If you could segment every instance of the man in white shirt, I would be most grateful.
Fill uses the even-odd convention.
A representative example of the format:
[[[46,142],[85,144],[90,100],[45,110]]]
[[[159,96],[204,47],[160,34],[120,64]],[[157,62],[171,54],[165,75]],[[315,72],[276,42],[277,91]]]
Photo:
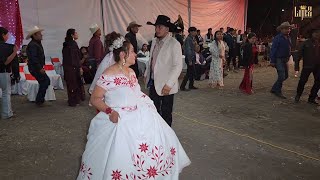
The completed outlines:
[[[182,69],[182,56],[181,45],[176,39],[171,36],[169,32],[173,32],[176,30],[176,26],[170,22],[170,18],[164,15],[159,15],[155,23],[147,22],[148,25],[155,25],[156,38],[153,39],[151,48],[150,53],[150,64],[148,65],[144,75],[146,84],[149,89],[149,97],[153,100],[158,112],[167,123],[170,127],[172,124],[172,112],[173,108],[174,94],[178,92],[179,86],[178,77],[180,76]]]

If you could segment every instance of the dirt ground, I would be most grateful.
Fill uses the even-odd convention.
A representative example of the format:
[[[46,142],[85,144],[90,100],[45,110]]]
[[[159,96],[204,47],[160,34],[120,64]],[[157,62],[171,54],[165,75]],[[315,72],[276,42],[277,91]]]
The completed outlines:
[[[239,92],[238,87],[243,75],[243,71],[236,73],[231,72],[225,79],[225,88],[221,90],[208,88],[207,81],[198,81],[195,85],[201,89],[188,92],[179,92],[175,97],[174,120],[173,127],[192,162],[190,166],[184,169],[180,177],[183,180],[249,180],[320,180],[320,110],[315,106],[306,103],[307,97],[311,87],[311,79],[307,85],[301,103],[294,104],[293,99],[298,81],[291,71],[290,78],[284,83],[284,93],[289,99],[281,100],[269,93],[271,87],[276,77],[275,69],[268,67],[260,67],[255,69],[254,78],[254,94],[249,96]],[[33,103],[28,102],[25,96],[12,96],[13,106],[16,116],[9,120],[0,120],[0,180],[72,180],[76,178],[80,163],[81,156],[84,150],[86,141],[86,135],[90,121],[95,116],[95,110],[88,106],[86,101],[76,108],[67,106],[66,90],[56,91],[56,101],[46,103],[46,107],[39,108]]]

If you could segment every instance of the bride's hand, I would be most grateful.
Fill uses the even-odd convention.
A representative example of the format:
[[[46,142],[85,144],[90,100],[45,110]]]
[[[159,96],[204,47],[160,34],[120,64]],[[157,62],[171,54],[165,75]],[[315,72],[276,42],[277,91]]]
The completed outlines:
[[[110,121],[114,123],[118,123],[119,115],[117,111],[112,111],[112,112],[109,116]]]

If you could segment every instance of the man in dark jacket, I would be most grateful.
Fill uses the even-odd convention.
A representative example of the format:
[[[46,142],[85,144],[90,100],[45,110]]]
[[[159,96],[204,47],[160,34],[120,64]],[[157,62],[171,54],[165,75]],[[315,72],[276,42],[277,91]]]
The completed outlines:
[[[177,32],[176,30],[175,36],[176,40],[181,44],[181,49],[183,46],[184,41],[183,38],[183,33],[181,28],[179,27],[177,27]]]
[[[204,41],[203,43],[204,40],[201,35],[201,31],[199,30],[197,30],[196,40],[198,44],[200,47],[200,51],[204,50],[203,49],[203,45]]]
[[[236,61],[236,38],[234,37],[235,33],[235,30],[233,28],[229,28],[229,29],[223,39],[224,39],[224,40],[227,44],[229,48],[229,52],[228,55],[229,55],[227,59],[227,65],[228,71],[230,68],[230,64],[232,60],[233,64],[233,68],[235,69],[237,68]]]
[[[315,100],[320,87],[320,29],[313,29],[311,32],[311,38],[304,42],[300,48],[298,52],[298,60],[303,59],[303,66],[299,82],[297,89],[297,94],[295,98],[295,103],[299,102],[299,101],[304,89],[304,87],[311,73],[313,73],[314,79],[314,83],[309,96],[308,102],[311,104],[318,104]]]
[[[88,62],[91,67],[91,71],[95,74],[97,70],[98,65],[100,64],[103,59],[105,55],[105,49],[104,49],[102,41],[101,42],[100,38],[102,34],[101,28],[96,24],[92,24],[89,28],[92,34],[92,36],[89,42],[88,51],[88,53],[89,57]]]
[[[36,104],[40,106],[42,106],[45,100],[44,98],[46,94],[47,89],[50,84],[50,80],[45,71],[43,67],[45,64],[45,56],[43,47],[41,43],[42,37],[42,33],[43,29],[41,29],[36,26],[31,30],[30,30],[28,35],[26,38],[27,40],[31,38],[32,39],[28,45],[27,49],[28,63],[28,67],[31,74],[31,75],[35,77],[39,84],[39,90],[36,99]]]
[[[128,33],[125,36],[126,40],[127,38],[133,46],[134,47],[134,51],[137,55],[138,49],[137,40],[136,36],[137,32],[138,34],[139,28],[140,27],[142,26],[138,24],[134,21],[130,23],[127,28]],[[137,59],[136,60],[136,61],[134,65],[130,66],[130,68],[132,68],[135,72],[136,76],[139,77],[139,71]]]
[[[189,90],[194,89],[199,89],[195,87],[194,86],[195,67],[196,56],[195,51],[195,46],[196,42],[195,37],[197,34],[197,29],[194,27],[190,27],[188,30],[189,34],[185,41],[184,45],[185,61],[187,65],[187,74],[185,75],[180,87],[180,88],[182,91],[186,91],[185,87],[189,79]]]
[[[271,94],[272,93],[278,97],[284,99],[286,99],[282,92],[282,87],[283,83],[288,77],[288,68],[287,63],[291,54],[290,50],[291,46],[290,36],[289,36],[291,25],[290,26],[289,22],[285,22],[276,28],[280,32],[273,40],[271,49],[270,58],[271,59],[270,64],[271,66],[276,68],[278,74],[278,78],[276,82],[274,84],[271,90]]]

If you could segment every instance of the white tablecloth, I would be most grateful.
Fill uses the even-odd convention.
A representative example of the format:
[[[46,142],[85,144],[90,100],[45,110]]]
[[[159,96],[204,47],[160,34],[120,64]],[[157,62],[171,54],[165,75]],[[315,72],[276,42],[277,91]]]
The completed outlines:
[[[46,73],[50,80],[50,84],[52,85],[54,89],[59,90],[65,89],[64,88],[62,80],[61,75],[57,74],[55,70],[46,70]],[[24,73],[29,74],[30,74],[29,69],[28,71],[28,66],[26,66],[28,65],[24,66]],[[47,64],[45,65],[53,65],[49,63]]]

